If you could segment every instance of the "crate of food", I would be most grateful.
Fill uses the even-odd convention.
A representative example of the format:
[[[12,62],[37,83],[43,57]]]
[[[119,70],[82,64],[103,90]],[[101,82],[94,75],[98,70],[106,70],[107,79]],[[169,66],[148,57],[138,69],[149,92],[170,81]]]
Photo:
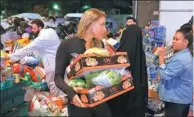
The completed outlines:
[[[69,85],[75,88],[75,87],[79,87],[79,90],[76,90],[76,91],[84,105],[87,107],[93,107],[109,100],[127,92],[133,89],[134,87],[134,86],[131,74],[130,73],[125,75],[121,76],[120,80],[118,80],[114,77],[116,77],[116,74],[113,73],[111,77],[112,77],[112,86],[108,85],[106,84],[108,83],[104,83],[104,85],[109,86],[107,87],[103,86],[102,87],[103,83],[100,85],[92,85],[88,83],[87,78],[86,80],[86,84],[80,79],[74,79],[72,80],[76,82],[69,82]],[[97,81],[93,80],[94,81],[96,81],[92,83],[94,83]],[[81,90],[80,87],[83,87]],[[91,80],[90,83],[92,82]],[[94,77],[93,79],[95,79]],[[110,75],[110,72],[109,73]]]
[[[72,61],[72,63],[68,66],[66,70],[68,79],[71,79],[78,76],[83,74],[85,72],[101,69],[119,68],[129,67],[130,65],[128,58],[128,56],[126,52],[116,52],[114,56],[100,57],[95,54],[81,54]]]

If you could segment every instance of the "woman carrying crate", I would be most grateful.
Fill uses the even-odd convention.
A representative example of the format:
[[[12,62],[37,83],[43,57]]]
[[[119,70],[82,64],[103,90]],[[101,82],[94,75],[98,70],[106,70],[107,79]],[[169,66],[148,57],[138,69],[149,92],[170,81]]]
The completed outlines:
[[[102,39],[104,35],[106,30],[105,26],[106,22],[106,14],[102,11],[97,9],[91,8],[84,13],[80,20],[77,33],[77,37],[63,41],[60,45],[57,51],[56,60],[55,79],[55,83],[57,87],[67,94],[69,100],[68,109],[68,113],[70,117],[87,116],[93,117],[102,116],[107,116],[107,117],[111,116],[111,113],[107,104],[103,103],[92,108],[86,108],[83,104],[78,96],[75,92],[74,89],[67,85],[68,84],[64,81],[64,77],[66,69],[76,54],[82,54],[88,49],[93,47],[97,47],[102,48],[103,44],[101,40]]]

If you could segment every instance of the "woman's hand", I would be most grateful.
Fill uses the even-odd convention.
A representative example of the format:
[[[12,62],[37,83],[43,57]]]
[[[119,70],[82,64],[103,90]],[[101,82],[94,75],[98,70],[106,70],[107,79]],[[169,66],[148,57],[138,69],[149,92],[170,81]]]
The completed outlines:
[[[158,51],[159,57],[164,57],[166,52],[166,51],[165,47],[158,47]]]
[[[159,62],[160,66],[161,65],[165,63],[164,60],[165,62],[165,55],[166,51],[165,47],[160,47],[158,48]]]
[[[87,107],[83,105],[85,104],[83,104],[78,96],[79,95],[75,95],[73,98],[72,102],[75,106],[85,108]]]

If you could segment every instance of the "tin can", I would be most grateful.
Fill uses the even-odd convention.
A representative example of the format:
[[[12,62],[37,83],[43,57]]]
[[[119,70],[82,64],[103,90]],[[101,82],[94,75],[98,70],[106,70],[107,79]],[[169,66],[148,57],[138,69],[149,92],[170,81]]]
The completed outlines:
[[[15,83],[17,83],[15,84],[20,83],[20,74],[13,74],[13,75],[15,79]]]

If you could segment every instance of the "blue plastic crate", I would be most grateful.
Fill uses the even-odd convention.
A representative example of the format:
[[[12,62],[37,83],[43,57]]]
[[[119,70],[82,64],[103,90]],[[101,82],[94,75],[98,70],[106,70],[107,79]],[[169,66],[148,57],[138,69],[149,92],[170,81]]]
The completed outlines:
[[[13,82],[15,82],[11,79],[7,79],[6,82],[6,86],[7,88],[11,88],[13,86]]]
[[[1,92],[0,98],[0,102],[4,102],[5,100],[14,99],[12,98],[22,95],[26,94],[25,93],[25,89],[24,91],[23,86],[20,82],[19,84],[13,84],[13,86],[11,87],[0,90],[1,91],[0,94]]]
[[[1,81],[0,84],[0,89],[2,90],[6,88],[6,82],[5,81]]]
[[[10,116],[8,117],[13,116],[26,116],[24,117],[28,116],[29,104],[30,103],[25,103],[20,106],[14,109],[5,115],[4,114],[5,117]]]
[[[24,95],[20,95],[20,96],[15,97],[11,99],[3,101],[2,103],[1,101],[0,108],[0,114],[1,116],[8,112],[12,109],[17,107],[23,103],[24,103]]]

